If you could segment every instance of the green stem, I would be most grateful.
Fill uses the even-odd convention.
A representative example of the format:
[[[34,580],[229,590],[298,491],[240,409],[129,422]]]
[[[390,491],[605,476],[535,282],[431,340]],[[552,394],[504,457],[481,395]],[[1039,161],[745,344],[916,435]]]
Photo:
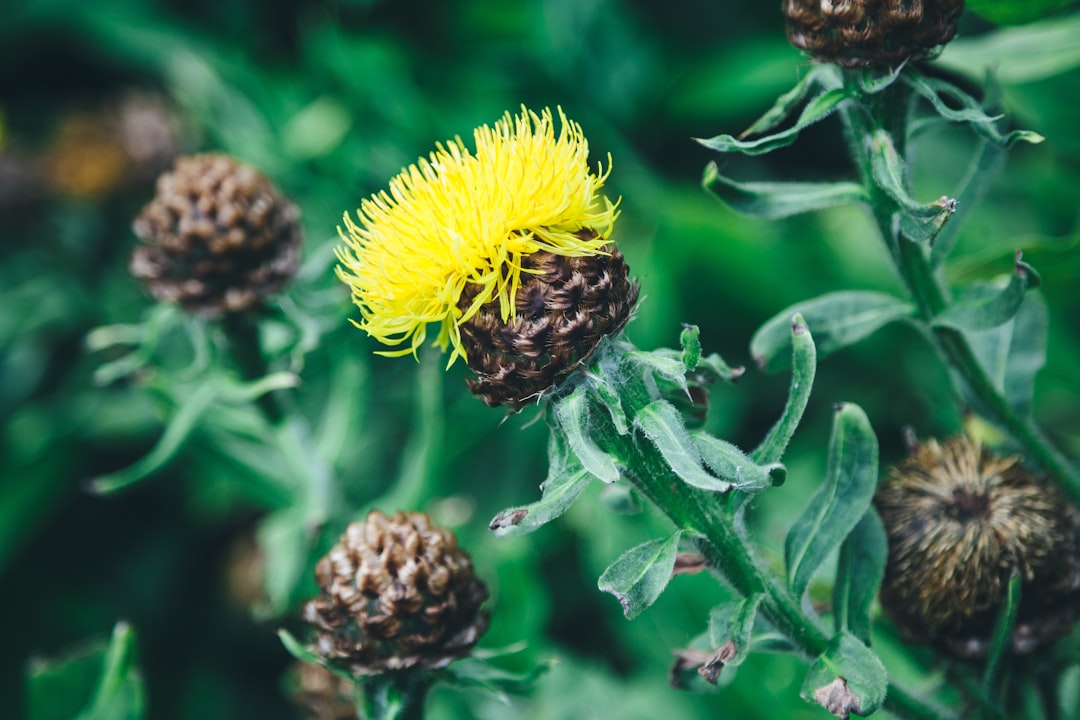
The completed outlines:
[[[747,596],[757,593],[766,595],[761,608],[772,624],[809,657],[817,657],[827,650],[831,638],[818,621],[805,613],[796,598],[753,555],[748,545],[727,516],[720,511],[717,495],[687,486],[677,477],[657,451],[645,442],[636,442],[631,436],[620,436],[622,456],[627,459],[635,486],[678,527],[698,537],[698,547],[713,567],[720,571],[739,593]],[[890,684],[884,707],[900,716],[914,720],[951,720],[952,716],[928,704],[894,683]]]
[[[259,329],[256,317],[249,313],[228,313],[222,319],[222,326],[226,334],[231,352],[241,374],[245,380],[253,380],[268,375],[268,368],[259,343]],[[274,395],[270,392],[259,396],[257,403],[272,425],[278,425],[286,415]]]
[[[359,709],[366,720],[423,720],[427,692],[431,686],[431,677],[424,671],[400,671],[371,676],[364,680],[362,700]]]
[[[1019,413],[1012,407],[979,362],[967,339],[960,332],[947,328],[931,328],[932,320],[950,306],[951,301],[948,290],[933,265],[923,245],[894,230],[894,219],[901,209],[876,182],[871,171],[866,141],[872,130],[864,108],[853,103],[840,108],[850,151],[867,187],[873,217],[895,263],[900,276],[917,307],[919,317],[927,328],[927,335],[937,350],[962,379],[978,402],[987,419],[1007,432],[1024,448],[1028,457],[1054,476],[1067,493],[1080,502],[1080,472],[1050,441],[1028,415]],[[891,118],[874,120],[878,127],[887,126],[899,149],[906,134],[906,110],[890,105]]]

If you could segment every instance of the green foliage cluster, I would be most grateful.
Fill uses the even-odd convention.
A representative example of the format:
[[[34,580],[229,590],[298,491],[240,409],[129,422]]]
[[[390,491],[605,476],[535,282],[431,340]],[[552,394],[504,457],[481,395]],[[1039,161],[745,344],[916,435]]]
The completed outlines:
[[[802,700],[842,673],[867,710],[883,702],[884,675],[866,640],[899,682],[922,688],[936,679],[931,653],[904,645],[887,623],[873,623],[883,533],[867,508],[879,471],[902,455],[904,427],[926,436],[953,434],[964,422],[945,366],[925,334],[976,333],[971,345],[1012,402],[1036,418],[1069,457],[1080,457],[1080,344],[1076,199],[1080,181],[1078,16],[1074,12],[999,31],[973,15],[937,63],[960,87],[914,73],[897,77],[953,123],[917,126],[920,154],[905,168],[885,141],[869,148],[866,168],[850,167],[836,110],[854,92],[827,67],[810,68],[784,38],[779,8],[767,3],[684,3],[673,9],[642,1],[346,0],[209,3],[28,0],[0,10],[0,627],[0,717],[294,718],[285,676],[292,659],[276,635],[315,590],[312,566],[348,522],[371,508],[425,510],[456,533],[492,589],[493,623],[482,644],[491,663],[462,666],[456,679],[488,693],[439,686],[430,699],[428,717],[822,718],[828,713]],[[546,409],[561,433],[547,437],[533,410],[505,419],[466,393],[463,367],[374,357],[375,346],[346,322],[353,309],[331,270],[339,218],[439,139],[468,133],[518,105],[560,105],[584,127],[596,156],[613,155],[610,191],[623,200],[616,238],[647,295],[627,333],[635,347],[681,346],[678,352],[602,347],[596,383],[573,385]],[[126,271],[132,217],[154,192],[149,180],[83,198],[48,185],[37,171],[8,172],[15,158],[47,158],[64,119],[132,90],[159,93],[173,108],[182,149],[225,151],[265,172],[302,208],[306,239],[301,275],[251,333],[268,372],[254,380],[234,363],[233,334],[149,301]],[[830,602],[832,627],[810,666],[789,654],[757,652],[787,648],[764,588],[723,588],[705,574],[670,575],[680,549],[699,542],[700,518],[641,512],[638,498],[610,480],[641,461],[640,434],[692,493],[724,491],[733,526],[754,534],[760,557],[784,570],[791,615]],[[904,233],[935,238],[931,257],[965,293],[928,319],[903,292],[872,222],[851,204],[873,201],[856,177],[865,170],[903,211]],[[670,688],[673,649],[720,646],[725,637],[739,640],[716,689],[690,677],[697,694]],[[684,388],[716,381],[707,415],[688,430],[679,419]],[[1002,123],[966,100],[980,93],[987,65],[994,65]],[[1001,128],[1034,128],[1045,141],[1000,153]],[[1073,673],[1060,702],[1045,718],[1075,713],[1080,673]],[[282,402],[290,422],[271,424],[259,402]],[[1044,662],[1065,664],[1078,653],[1075,636]],[[955,211],[925,201],[964,186]],[[817,583],[815,572],[837,558],[836,586]],[[749,126],[758,140],[719,135],[697,144],[692,139]],[[558,659],[538,684],[518,682]],[[989,697],[1000,668],[985,674]]]

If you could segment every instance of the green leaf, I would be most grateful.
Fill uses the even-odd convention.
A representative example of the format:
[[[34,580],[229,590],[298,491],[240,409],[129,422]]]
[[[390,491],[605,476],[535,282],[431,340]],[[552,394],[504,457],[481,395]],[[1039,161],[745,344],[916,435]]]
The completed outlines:
[[[732,487],[745,492],[757,492],[783,483],[786,478],[786,468],[781,464],[759,465],[734,445],[704,432],[692,434],[692,440],[704,464],[718,477],[731,483]]]
[[[1002,384],[1006,399],[1012,407],[1022,414],[1030,414],[1033,401],[1035,376],[1045,363],[1048,331],[1048,316],[1045,301],[1039,293],[1028,293],[1011,323],[1011,340],[1005,361]]]
[[[554,428],[550,436],[548,453],[549,467],[547,477],[541,486],[542,494],[541,500],[528,505],[503,510],[490,523],[488,528],[498,535],[523,534],[534,530],[564,514],[589,485],[593,475],[576,462],[572,462],[566,449],[565,442]]]
[[[823,357],[858,342],[889,323],[910,317],[916,312],[914,306],[889,294],[867,291],[839,291],[796,304],[780,312],[760,327],[751,339],[750,352],[756,363],[766,372],[776,372],[790,367],[792,347],[791,317],[800,313],[813,335],[818,357]]]
[[[362,680],[364,678],[354,676],[346,670],[327,662],[326,658],[310,650],[301,643],[286,629],[278,629],[278,636],[286,650],[297,660],[322,666],[335,675],[346,680],[354,682]]]
[[[307,565],[308,554],[312,544],[312,529],[307,521],[307,512],[303,506],[295,506],[274,512],[261,520],[256,531],[258,545],[265,558],[265,572],[263,578],[263,590],[266,596],[271,614],[279,617],[287,612]]]
[[[886,533],[878,515],[871,506],[841,545],[837,573],[833,590],[833,606],[837,632],[847,631],[864,642],[869,643],[871,627],[871,607],[883,579],[888,550]]]
[[[667,538],[649,541],[634,547],[624,553],[606,569],[599,579],[598,585],[600,590],[614,595],[618,600],[627,619],[632,619],[654,603],[670,581],[677,554],[679,541],[682,534],[681,530]]]
[[[702,348],[699,337],[700,331],[696,325],[692,325],[684,324],[683,329],[680,335],[680,345],[682,349],[681,361],[686,371],[691,371],[696,368],[701,358],[702,352]]]
[[[127,622],[118,622],[115,627],[105,655],[102,672],[92,703],[77,716],[75,720],[139,720],[145,716],[146,702],[144,682],[137,666],[134,631]]]
[[[1080,67],[1080,45],[1075,41],[1080,34],[1080,14],[1072,14],[1048,19],[1022,27],[1002,29],[995,32],[959,39],[950,43],[934,63],[977,80],[982,78],[988,68],[993,68],[997,79],[1004,84],[1021,84],[1049,78]],[[1052,3],[1062,5],[1074,0],[1043,0],[1038,4],[1025,0],[968,0],[968,6],[983,6],[975,11],[985,14],[989,5],[1018,11],[1037,8]]]
[[[217,389],[214,383],[203,383],[182,401],[161,437],[149,453],[128,467],[116,472],[96,477],[87,482],[90,491],[99,494],[108,494],[124,488],[147,477],[161,469],[175,457],[197,426],[203,415],[217,396]]]
[[[821,85],[827,88],[837,88],[841,86],[841,81],[836,69],[824,64],[812,66],[808,73],[790,90],[779,96],[772,107],[741,134],[740,138],[760,134],[776,127],[789,117],[796,107],[801,104],[815,86]]]
[[[328,155],[340,145],[347,135],[352,125],[353,115],[337,100],[328,96],[322,96],[309,104],[289,119],[282,129],[282,149],[289,155],[298,160],[309,160]]]
[[[1003,134],[997,127],[997,122],[1002,116],[990,116],[986,114],[977,100],[955,85],[940,79],[926,77],[918,73],[904,74],[904,80],[920,95],[928,100],[940,117],[953,122],[968,123],[977,134],[1004,147],[1008,147],[1018,141],[1023,141],[1035,144],[1043,142],[1043,136],[1031,131],[1018,130]],[[959,110],[954,109],[948,101],[961,106]]]
[[[617,481],[621,475],[616,461],[593,440],[589,429],[589,418],[588,397],[586,387],[582,385],[566,396],[554,401],[554,413],[556,422],[568,441],[571,450],[586,470],[601,480],[609,483]]]
[[[867,646],[846,631],[834,637],[828,649],[811,665],[800,693],[804,699],[817,703],[836,716],[845,720],[851,712],[861,716],[870,715],[880,707],[886,695],[888,684],[887,672],[881,661]]]
[[[878,468],[878,447],[876,437],[864,412],[857,405],[845,403],[837,406],[830,443],[826,477],[803,513],[789,531],[785,544],[785,559],[789,584],[796,597],[802,597],[814,573],[825,559],[844,539],[860,520],[869,506],[876,488]]]
[[[704,139],[695,139],[702,145],[718,152],[737,152],[747,155],[761,155],[792,144],[802,130],[824,119],[837,110],[841,104],[852,97],[854,90],[842,87],[827,90],[811,99],[806,105],[794,125],[780,132],[751,140],[745,141],[726,134]]]
[[[694,487],[715,492],[724,492],[731,488],[731,483],[711,475],[702,467],[702,460],[696,444],[686,430],[681,416],[672,404],[663,400],[656,400],[643,408],[634,416],[634,424],[657,448],[669,466],[681,480]]]
[[[974,286],[947,309],[932,321],[935,326],[952,327],[962,330],[980,331],[997,327],[1011,320],[1017,313],[1028,289],[1037,287],[1040,283],[1038,274],[1029,266],[1021,261],[1017,250],[1014,271],[1003,288],[987,283]]]
[[[965,175],[959,185],[956,209],[951,219],[935,238],[931,254],[931,264],[938,268],[949,254],[958,236],[958,231],[968,214],[974,209],[999,175],[1008,153],[1000,145],[981,138],[972,157]]]
[[[523,673],[513,673],[475,656],[458,659],[439,672],[439,680],[443,683],[456,687],[478,689],[504,704],[509,703],[509,695],[525,693],[533,687],[538,679],[557,665],[557,660],[549,659]]]
[[[740,600],[732,601],[716,607],[710,612],[709,633],[712,646],[718,648],[729,642],[733,644],[734,653],[724,662],[725,666],[736,666],[742,663],[749,651],[754,624],[759,607],[765,596],[761,593],[756,593]]]
[[[766,465],[779,462],[801,420],[807,404],[816,372],[816,345],[802,315],[796,314],[790,321],[792,376],[788,398],[781,416],[762,442],[751,454],[751,458],[759,464]]]
[[[74,717],[89,703],[101,676],[105,653],[105,643],[96,643],[91,647],[83,648],[71,655],[56,660],[39,658],[32,658],[28,664],[26,682],[26,720],[69,720]]]
[[[1016,622],[1020,604],[1023,578],[1019,572],[1014,571],[1008,585],[1004,604],[1000,609],[988,649],[984,674],[983,689],[987,696],[1002,701],[1004,700],[1004,690],[1000,681],[1004,662],[1011,649],[1013,632]]]
[[[866,192],[861,185],[851,182],[818,183],[802,182],[740,182],[721,175],[715,162],[710,162],[705,168],[702,185],[738,212],[758,217],[777,219],[836,206],[854,204],[867,201]]]
[[[931,243],[948,221],[956,208],[956,202],[944,196],[930,204],[922,204],[909,195],[906,164],[897,152],[890,135],[885,130],[876,130],[870,140],[870,165],[874,180],[877,184],[900,208],[900,230],[907,237],[922,243]]]
[[[625,360],[633,365],[638,373],[645,375],[655,375],[674,384],[684,391],[687,387],[686,368],[683,353],[667,348],[662,348],[652,351],[633,351],[628,353]]]

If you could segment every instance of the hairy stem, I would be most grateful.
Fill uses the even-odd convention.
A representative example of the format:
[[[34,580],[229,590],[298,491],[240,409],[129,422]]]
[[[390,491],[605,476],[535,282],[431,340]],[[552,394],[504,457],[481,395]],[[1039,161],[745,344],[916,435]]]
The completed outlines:
[[[896,104],[889,106],[889,118],[869,117],[864,107],[851,103],[840,109],[851,154],[867,188],[873,217],[896,265],[898,272],[918,310],[919,319],[924,323],[927,335],[939,353],[963,380],[990,421],[1010,434],[1024,449],[1028,457],[1050,473],[1075,501],[1080,501],[1080,472],[1050,441],[1029,415],[1016,412],[979,362],[967,339],[952,328],[931,328],[931,321],[952,304],[949,292],[931,261],[923,244],[909,238],[897,229],[895,219],[902,210],[876,181],[871,170],[867,139],[873,130],[886,126],[898,149],[903,147],[906,133],[907,112]]]

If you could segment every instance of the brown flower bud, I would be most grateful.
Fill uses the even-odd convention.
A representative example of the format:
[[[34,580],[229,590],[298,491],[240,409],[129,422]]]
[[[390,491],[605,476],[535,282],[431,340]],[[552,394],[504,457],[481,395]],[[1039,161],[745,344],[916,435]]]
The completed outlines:
[[[313,650],[331,662],[347,668],[355,675],[372,675],[415,667],[438,668],[469,653],[488,626],[488,616],[479,609],[488,596],[486,585],[475,576],[469,555],[457,547],[455,536],[447,530],[433,526],[426,514],[399,512],[390,518],[375,510],[362,522],[352,523],[335,547],[317,564],[316,575],[322,594],[304,607],[304,619],[318,629]]]
[[[537,399],[586,360],[604,336],[617,334],[628,322],[638,296],[638,285],[628,277],[629,269],[621,253],[613,246],[607,246],[605,255],[570,257],[542,251],[522,257],[522,283],[516,294],[514,316],[504,323],[498,300],[489,302],[469,321],[461,325],[461,339],[468,358],[468,365],[478,376],[468,381],[469,389],[491,406],[507,405],[517,409]],[[477,285],[467,285],[457,306],[463,310],[469,307],[480,289]]]
[[[924,57],[953,38],[959,18],[964,9],[964,0],[784,0],[783,9],[788,22],[788,37],[792,44],[812,55],[815,60],[831,62],[848,67],[881,65],[896,66],[906,60],[916,60]]]
[[[958,657],[977,658],[984,656],[1014,572],[1021,576],[1021,599],[1011,644],[1014,652],[1024,653],[1065,633],[1075,619],[1080,599],[1080,541],[1078,516],[1056,489],[1036,480],[1017,457],[997,457],[965,436],[940,444],[933,439],[919,446],[910,457],[895,468],[876,495],[875,502],[888,534],[889,554],[881,596],[883,607],[910,640],[933,644]]]
[[[149,292],[160,300],[176,302],[189,311],[205,316],[248,311],[279,290],[297,271],[301,233],[296,206],[287,201],[272,183],[255,170],[219,153],[178,158],[174,171],[159,176],[156,196],[135,219],[134,232],[144,243],[135,250],[129,267],[133,275],[143,281]]]

